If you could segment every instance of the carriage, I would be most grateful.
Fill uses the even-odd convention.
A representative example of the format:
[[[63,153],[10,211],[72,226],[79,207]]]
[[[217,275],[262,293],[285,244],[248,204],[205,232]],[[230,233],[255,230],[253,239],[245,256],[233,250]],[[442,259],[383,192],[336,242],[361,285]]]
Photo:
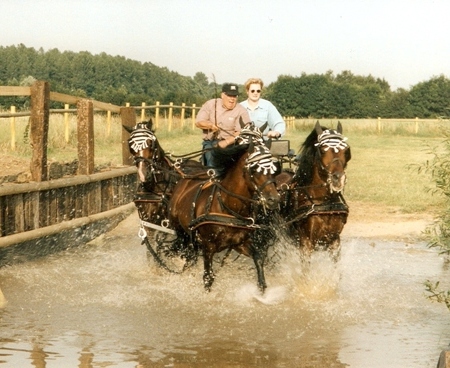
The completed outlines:
[[[316,249],[328,250],[334,259],[338,259],[340,247],[340,234],[347,220],[348,208],[342,193],[346,180],[345,168],[352,155],[339,122],[336,130],[321,127],[318,123],[302,145],[299,157],[290,147],[290,142],[286,140],[264,142],[261,131],[253,125],[243,128],[234,146],[229,149],[216,148],[213,153],[221,160],[226,169],[224,178],[217,178],[214,170],[208,170],[201,166],[198,160],[192,159],[199,151],[174,160],[167,156],[157,140],[150,122],[138,124],[130,133],[129,147],[137,165],[140,184],[135,199],[141,222],[139,235],[158,264],[170,272],[182,272],[197,262],[199,254],[203,255],[205,289],[210,291],[214,278],[211,261],[214,254],[226,250],[228,254],[232,249],[254,259],[259,289],[265,291],[264,265],[268,249],[275,241],[273,218],[280,217],[283,228],[307,258]],[[176,271],[168,263],[171,258],[183,259],[182,268]],[[155,249],[147,233],[154,232]]]

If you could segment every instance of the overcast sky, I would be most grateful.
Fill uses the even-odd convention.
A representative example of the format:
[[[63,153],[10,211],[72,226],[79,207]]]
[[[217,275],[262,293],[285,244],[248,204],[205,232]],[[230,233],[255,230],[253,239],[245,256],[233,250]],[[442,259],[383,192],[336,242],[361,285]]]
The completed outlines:
[[[347,69],[354,74],[385,79],[393,89],[406,88],[439,75],[450,77],[450,0],[262,0],[258,1],[242,0],[42,0],[1,0],[1,14],[0,44],[5,47],[22,43],[27,47],[75,51],[88,51],[93,54],[105,53],[151,63],[191,77],[197,72],[204,72],[212,82],[213,74],[218,83],[233,82],[243,84],[248,77],[260,77],[268,84],[275,81],[279,75],[323,74],[330,70],[336,75]]]

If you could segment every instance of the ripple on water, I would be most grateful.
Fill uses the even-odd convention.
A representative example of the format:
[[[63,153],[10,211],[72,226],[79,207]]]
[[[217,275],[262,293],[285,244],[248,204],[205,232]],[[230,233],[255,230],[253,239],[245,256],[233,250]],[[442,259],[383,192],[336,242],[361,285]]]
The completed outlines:
[[[444,306],[430,303],[424,296],[423,282],[427,279],[449,280],[450,272],[439,257],[421,244],[406,245],[401,243],[350,239],[343,241],[341,260],[335,264],[323,253],[314,254],[309,263],[302,262],[295,247],[283,239],[270,253],[266,272],[267,290],[262,296],[256,286],[256,274],[252,260],[242,256],[235,260],[231,256],[222,268],[215,262],[216,278],[211,293],[204,292],[202,280],[202,262],[181,275],[169,274],[155,267],[153,261],[147,259],[146,249],[136,237],[117,236],[99,238],[93,243],[36,261],[0,269],[1,287],[9,303],[1,310],[2,335],[11,338],[7,346],[30,350],[37,341],[46,353],[57,352],[60,361],[70,361],[76,352],[91,353],[96,362],[112,361],[111,367],[127,366],[125,362],[137,362],[141,359],[159,362],[169,357],[174,361],[188,361],[194,357],[205,360],[205,366],[221,356],[229,363],[241,356],[247,358],[258,355],[287,366],[299,356],[332,366],[360,367],[359,363],[380,361],[381,366],[389,366],[386,358],[412,368],[426,366],[450,340],[448,312]],[[389,349],[396,358],[380,356],[379,349]]]

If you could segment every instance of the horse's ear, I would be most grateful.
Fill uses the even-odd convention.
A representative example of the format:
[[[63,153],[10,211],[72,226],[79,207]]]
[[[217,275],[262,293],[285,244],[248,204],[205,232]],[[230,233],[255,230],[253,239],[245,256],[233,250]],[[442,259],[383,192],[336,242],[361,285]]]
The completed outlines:
[[[316,121],[315,130],[318,136],[323,133],[322,127],[321,126],[318,120]]]
[[[155,129],[153,129],[153,121],[151,117],[149,120],[148,118],[147,126],[150,131],[154,133],[155,131]]]
[[[125,130],[129,133],[130,133],[130,135],[133,130],[133,128],[123,125],[122,125]]]
[[[348,148],[345,152],[345,156],[346,162],[350,161],[351,157],[351,150],[349,146]]]
[[[245,124],[242,118],[242,116],[240,116],[239,119],[239,123],[241,127],[242,130],[245,126]]]
[[[268,123],[266,120],[266,123],[262,125],[259,129],[261,132],[262,133],[264,132],[267,127]]]
[[[248,152],[253,153],[254,151],[254,144],[253,139],[248,140],[250,141],[249,144]]]
[[[340,121],[338,121],[337,128],[337,132],[341,134],[343,133],[342,123],[341,125]]]

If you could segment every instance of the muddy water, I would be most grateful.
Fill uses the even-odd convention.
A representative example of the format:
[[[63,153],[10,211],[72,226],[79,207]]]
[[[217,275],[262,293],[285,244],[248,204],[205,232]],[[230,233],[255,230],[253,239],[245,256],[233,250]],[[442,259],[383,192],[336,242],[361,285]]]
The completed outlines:
[[[134,213],[113,231],[89,244],[44,259],[0,269],[0,286],[8,302],[0,311],[0,366],[25,368],[76,367],[371,367],[435,367],[440,351],[450,343],[450,314],[443,304],[432,303],[425,298],[423,283],[426,279],[448,281],[450,273],[442,258],[422,244],[377,241],[361,238],[344,238],[342,259],[336,266],[325,257],[315,256],[309,270],[302,267],[292,247],[282,240],[272,258],[274,265],[266,270],[268,289],[264,297],[260,297],[256,290],[252,265],[248,259],[231,260],[222,268],[216,266],[217,276],[212,292],[207,294],[202,290],[202,265],[183,275],[170,275],[155,268],[137,237],[137,218]]]

